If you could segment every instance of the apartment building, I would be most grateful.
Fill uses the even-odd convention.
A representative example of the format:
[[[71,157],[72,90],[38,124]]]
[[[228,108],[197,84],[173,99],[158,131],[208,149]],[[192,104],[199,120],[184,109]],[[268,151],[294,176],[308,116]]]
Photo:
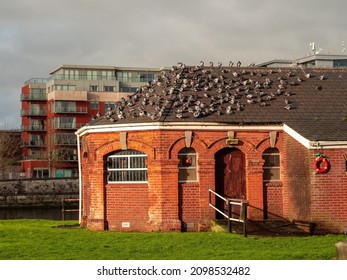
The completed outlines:
[[[258,64],[257,67],[280,68],[286,67],[290,67],[317,68],[347,68],[347,55],[343,55],[318,53],[313,53],[297,59],[276,59]]]
[[[74,177],[78,175],[76,130],[88,123],[92,116],[101,115],[116,102],[141,86],[153,80],[164,69],[158,68],[140,68],[105,66],[63,65],[51,72],[49,78],[33,78],[26,81],[21,91],[21,115],[22,123],[21,128],[22,140],[21,144],[23,156],[21,163],[21,169],[26,178],[55,178]]]

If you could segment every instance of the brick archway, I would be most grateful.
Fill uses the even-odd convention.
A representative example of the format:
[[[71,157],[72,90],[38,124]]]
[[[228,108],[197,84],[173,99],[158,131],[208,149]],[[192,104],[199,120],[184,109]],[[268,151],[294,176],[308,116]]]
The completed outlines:
[[[98,160],[104,160],[104,156],[108,154],[118,150],[122,150],[121,144],[120,144],[119,140],[117,140],[105,144],[99,147],[95,150],[95,159]],[[139,151],[146,154],[149,158],[155,159],[155,148],[145,143],[137,141],[129,140],[128,142],[127,149],[130,149]]]

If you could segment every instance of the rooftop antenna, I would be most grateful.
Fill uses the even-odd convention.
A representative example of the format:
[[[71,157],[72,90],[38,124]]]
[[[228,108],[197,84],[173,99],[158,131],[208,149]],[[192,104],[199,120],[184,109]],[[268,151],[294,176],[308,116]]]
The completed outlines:
[[[311,52],[314,54],[316,49],[315,48],[315,43],[313,42],[310,43]]]
[[[346,50],[344,43],[344,41],[342,41],[342,54],[344,54]]]

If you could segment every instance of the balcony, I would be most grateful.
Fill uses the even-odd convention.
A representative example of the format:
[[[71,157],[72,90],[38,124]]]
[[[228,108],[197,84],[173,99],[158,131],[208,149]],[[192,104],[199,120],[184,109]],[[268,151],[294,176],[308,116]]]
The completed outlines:
[[[28,80],[25,83],[25,85],[30,84],[44,84],[48,82],[50,80],[47,78],[32,78]]]
[[[33,93],[31,94],[21,94],[21,101],[46,101],[47,99],[47,94],[37,94]]]
[[[84,123],[53,123],[53,128],[59,130],[76,130],[84,126],[86,124]]]
[[[44,132],[46,131],[46,127],[42,125],[22,125],[21,127],[21,131],[25,131],[38,132]]]
[[[23,109],[25,110],[21,110],[21,116],[47,116],[46,110],[44,109]]]
[[[35,148],[40,148],[45,147],[45,145],[43,141],[22,141],[21,144],[22,147]]]
[[[88,112],[88,108],[86,107],[66,107],[56,106],[54,109],[54,113],[63,114],[87,114]]]
[[[73,139],[71,138],[70,140],[69,138],[63,139],[56,138],[55,140],[54,138],[54,145],[71,146],[76,146],[77,144],[77,138]]]
[[[39,154],[35,154],[24,156],[23,160],[47,160],[47,156],[43,153],[37,153]]]
[[[70,75],[72,76],[61,74],[54,74],[48,79],[51,80],[78,80],[97,81],[97,80],[112,81],[116,80],[118,79],[114,76],[100,75]]]
[[[57,161],[64,162],[77,162],[78,159],[76,155],[68,155],[64,156]]]
[[[55,149],[57,150],[52,150],[52,154],[51,155],[55,162],[75,162],[79,159],[77,157],[76,150],[74,149]]]

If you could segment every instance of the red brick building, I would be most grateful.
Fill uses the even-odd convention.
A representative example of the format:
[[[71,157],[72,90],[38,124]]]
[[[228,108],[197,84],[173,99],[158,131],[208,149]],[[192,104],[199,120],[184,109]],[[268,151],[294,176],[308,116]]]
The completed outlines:
[[[116,104],[115,108],[77,131],[80,155],[82,210],[82,225],[95,230],[140,231],[200,231],[209,229],[217,214],[209,205],[209,189],[224,197],[249,200],[249,219],[254,220],[278,219],[301,220],[315,223],[320,228],[335,232],[343,232],[347,227],[347,69],[269,69],[259,68],[188,66],[180,64],[161,75],[154,81]],[[218,208],[224,212],[224,204],[215,201]]]

